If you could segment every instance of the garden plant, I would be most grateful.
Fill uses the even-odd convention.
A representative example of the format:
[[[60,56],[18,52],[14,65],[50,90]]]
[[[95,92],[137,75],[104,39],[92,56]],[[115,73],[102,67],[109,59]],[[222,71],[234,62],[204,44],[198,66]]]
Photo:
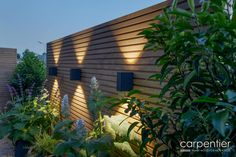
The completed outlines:
[[[23,56],[19,63],[18,63],[16,68],[10,80],[10,85],[14,87],[18,93],[22,93],[21,88],[24,92],[26,89],[30,89],[32,85],[34,86],[34,90],[32,90],[32,95],[35,96],[36,96],[41,93],[40,92],[46,79],[46,67],[44,63],[39,59],[35,53],[27,49],[23,52]],[[22,87],[18,87],[19,75],[21,78],[22,84],[21,82]]]
[[[139,139],[134,131],[130,131],[131,136],[127,136],[127,134],[130,124],[127,122],[120,123],[126,118],[123,116],[108,116],[101,113],[109,99],[105,98],[99,88],[98,82],[94,76],[91,80],[91,88],[90,103],[99,104],[98,106],[93,106],[96,115],[95,117],[93,130],[89,131],[85,126],[85,122],[83,119],[71,120],[70,117],[70,107],[68,95],[64,95],[61,104],[61,110],[59,115],[59,113],[48,99],[48,95],[44,89],[41,93],[35,97],[32,97],[32,88],[27,92],[22,89],[23,93],[17,93],[14,87],[8,86],[12,96],[11,107],[7,111],[0,116],[1,134],[0,138],[7,137],[15,143],[16,147],[16,156],[44,157],[51,156],[62,157],[66,156],[71,157],[108,157],[116,155],[118,153],[127,156],[136,157],[139,155],[134,146],[141,144]],[[19,80],[20,87],[21,85],[21,80]]]
[[[15,144],[16,148],[15,153],[16,157],[20,156],[24,156],[27,152],[29,148],[34,142],[37,138],[37,136],[43,133],[48,133],[48,134],[52,132],[54,127],[58,120],[58,113],[53,107],[48,100],[48,94],[46,90],[42,90],[36,97],[32,97],[32,88],[27,91],[27,92],[22,89],[21,81],[19,81],[20,91],[23,92],[18,94],[14,87],[8,86],[12,97],[12,99],[10,103],[11,105],[9,109],[0,115],[0,124],[1,130],[0,135],[0,139],[7,137],[12,140],[13,144]]]
[[[139,99],[134,95],[142,91],[131,91],[128,96],[121,99],[117,104],[124,103],[128,103],[128,108],[126,111],[131,117],[138,114],[140,118],[142,139],[142,144],[139,151],[145,155],[147,145],[154,145],[153,156],[158,156],[162,155],[167,157],[176,156],[210,156],[217,156],[232,157],[236,156],[235,148],[236,144],[236,4],[235,0],[228,1],[222,0],[201,1],[196,4],[194,0],[188,0],[188,4],[189,10],[185,10],[178,7],[178,1],[174,0],[172,6],[168,8],[160,15],[156,17],[157,22],[151,24],[149,28],[145,30],[141,33],[148,41],[145,47],[146,50],[152,50],[154,54],[163,51],[162,55],[156,60],[156,65],[161,70],[149,78],[160,82],[163,86],[161,93],[153,93],[152,98],[158,98],[156,105],[149,104],[148,102]],[[193,146],[188,148],[188,152],[180,151],[187,148],[181,146],[181,142],[185,142],[190,141],[194,142],[218,141],[216,140],[231,143],[226,147],[212,147],[212,146],[197,148]],[[130,130],[140,123],[136,122],[131,125]]]

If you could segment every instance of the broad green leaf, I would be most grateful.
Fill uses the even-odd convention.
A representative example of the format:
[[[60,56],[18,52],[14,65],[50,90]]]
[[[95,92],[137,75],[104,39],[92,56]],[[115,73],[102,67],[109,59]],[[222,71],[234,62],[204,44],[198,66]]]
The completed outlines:
[[[66,119],[58,123],[55,127],[55,131],[62,129],[61,128],[69,126],[73,124],[73,121],[71,120]]]
[[[176,9],[172,9],[174,10],[170,12],[170,14],[179,15],[180,16],[184,16],[190,18],[192,17],[192,14],[189,12],[185,10],[178,8],[174,8]]]
[[[202,4],[201,11],[204,12],[208,10],[209,6],[209,4],[210,4],[208,0],[204,0]]]
[[[63,156],[66,151],[67,151],[69,146],[65,143],[61,143],[57,144],[57,145],[55,149],[53,154],[57,156]]]
[[[230,113],[226,110],[222,110],[220,111],[219,111],[213,114],[212,117],[212,124],[217,131],[224,137],[225,135],[225,124],[228,118],[229,114]]]
[[[205,96],[201,96],[203,97],[200,97],[193,101],[193,103],[213,103],[214,104],[218,102],[218,99]]]
[[[131,90],[128,94],[127,96],[129,97],[135,94],[140,94],[142,92],[139,90]]]
[[[139,125],[139,122],[136,122],[132,123],[129,127],[129,128],[127,132],[127,137],[129,138],[131,132],[137,125],[138,123]]]
[[[193,13],[195,12],[195,4],[194,0],[188,0],[188,4]]]
[[[189,84],[190,82],[196,74],[197,74],[195,70],[193,70],[185,79],[183,85],[184,89],[186,89],[186,88]]]
[[[0,139],[1,139],[8,135],[11,131],[11,126],[9,125],[4,124],[4,126],[1,126],[0,124],[1,129],[0,130]]]
[[[117,98],[114,98],[110,103],[112,104],[107,108],[109,109],[113,109],[113,108],[118,106],[127,102],[127,98],[121,99],[121,100]]]
[[[147,35],[145,36],[149,35],[152,35],[153,32],[152,29],[147,29],[143,30],[140,34],[139,32],[139,35]]]
[[[173,9],[177,7],[178,1],[179,0],[173,0],[172,5],[172,7]]]
[[[173,67],[169,67],[165,69],[166,70],[162,72],[164,72],[161,77],[160,80],[160,84],[164,83],[163,82],[167,77],[174,69]]]
[[[16,123],[13,127],[18,130],[20,130],[24,129],[25,125],[27,124],[25,123]]]
[[[155,79],[156,80],[160,79],[161,75],[162,74],[156,73],[158,74],[154,74],[149,77],[151,79]]]
[[[67,153],[67,155],[65,156],[70,157],[76,157],[78,156],[72,153]]]
[[[228,107],[233,107],[233,105],[229,103],[223,102],[217,102],[216,104],[217,106]]]
[[[236,101],[236,92],[232,90],[227,90],[226,95],[228,99],[228,102],[231,103]]]

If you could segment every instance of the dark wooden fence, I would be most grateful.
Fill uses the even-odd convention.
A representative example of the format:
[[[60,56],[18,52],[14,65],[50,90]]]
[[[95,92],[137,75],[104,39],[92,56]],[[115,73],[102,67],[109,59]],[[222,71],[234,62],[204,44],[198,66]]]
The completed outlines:
[[[10,100],[9,93],[6,87],[7,84],[9,79],[10,79],[12,73],[15,68],[17,61],[16,53],[16,49],[4,48],[0,48],[0,112],[9,100]]]

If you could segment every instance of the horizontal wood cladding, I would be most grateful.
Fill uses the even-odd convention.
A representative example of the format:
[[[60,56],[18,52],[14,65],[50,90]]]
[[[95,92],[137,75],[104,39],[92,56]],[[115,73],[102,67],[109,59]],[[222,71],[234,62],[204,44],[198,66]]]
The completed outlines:
[[[16,49],[8,48],[0,48],[0,112],[1,112],[6,104],[10,99],[8,89],[7,91],[6,85],[8,84],[8,80],[9,80],[11,76],[13,71],[14,71],[17,61],[16,53]]]
[[[138,34],[142,31],[150,26],[149,24],[155,22],[154,17],[162,13],[164,8],[168,7],[170,2],[166,1],[148,8],[114,20],[85,30],[48,43],[47,46],[47,67],[57,67],[57,76],[48,76],[48,80],[47,87],[51,95],[51,98],[55,103],[60,104],[62,97],[66,94],[68,94],[71,108],[71,119],[83,118],[85,120],[87,128],[92,129],[93,125],[92,115],[89,112],[87,104],[90,90],[89,86],[91,77],[96,76],[99,82],[101,89],[106,96],[119,97],[128,92],[120,92],[116,91],[116,82],[117,72],[133,72],[134,76],[134,89],[142,90],[142,94],[136,95],[140,98],[149,101],[151,106],[152,105],[160,106],[155,98],[149,98],[154,93],[159,93],[163,85],[148,78],[153,74],[160,71],[155,65],[155,60],[163,53],[163,49],[156,52],[148,51],[143,51],[144,45],[148,41]],[[70,81],[70,69],[75,69],[77,68],[81,69],[81,81]],[[111,114],[122,114],[126,115],[124,112],[126,106],[121,106],[105,112]],[[130,123],[139,119],[135,117],[130,119]]]
[[[152,91],[158,92],[163,87],[153,80],[147,79],[150,75],[159,71],[155,65],[154,66],[156,58],[162,54],[162,49],[157,52],[143,51],[146,40],[142,36],[138,35],[142,30],[149,27],[149,24],[157,21],[153,21],[154,17],[161,13],[168,4],[168,2],[164,2],[159,4],[137,12],[117,19],[62,38],[48,43],[47,46],[47,67],[58,66],[58,73],[57,77],[48,76],[48,87],[50,92],[55,93],[59,88],[58,104],[60,101],[64,94],[70,94],[72,111],[74,118],[83,117],[90,128],[92,122],[87,107],[87,100],[89,93],[89,85],[91,76],[96,76],[99,81],[102,91],[108,96],[118,96],[120,93],[116,91],[116,73],[122,71],[130,71],[134,73],[134,88],[142,91],[142,95],[139,97],[154,103],[157,101],[148,97],[154,92]],[[76,90],[79,81],[70,81],[69,76],[69,71],[73,68],[81,68],[82,72],[81,91]],[[54,86],[56,79],[58,86]]]

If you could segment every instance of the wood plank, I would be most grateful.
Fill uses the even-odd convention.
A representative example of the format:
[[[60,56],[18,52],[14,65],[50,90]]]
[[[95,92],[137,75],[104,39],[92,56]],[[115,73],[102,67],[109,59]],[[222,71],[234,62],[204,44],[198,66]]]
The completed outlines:
[[[6,87],[11,76],[15,68],[16,64],[16,49],[6,48],[0,48],[0,114],[1,112],[1,111],[6,104],[6,102],[10,100],[10,96]]]

